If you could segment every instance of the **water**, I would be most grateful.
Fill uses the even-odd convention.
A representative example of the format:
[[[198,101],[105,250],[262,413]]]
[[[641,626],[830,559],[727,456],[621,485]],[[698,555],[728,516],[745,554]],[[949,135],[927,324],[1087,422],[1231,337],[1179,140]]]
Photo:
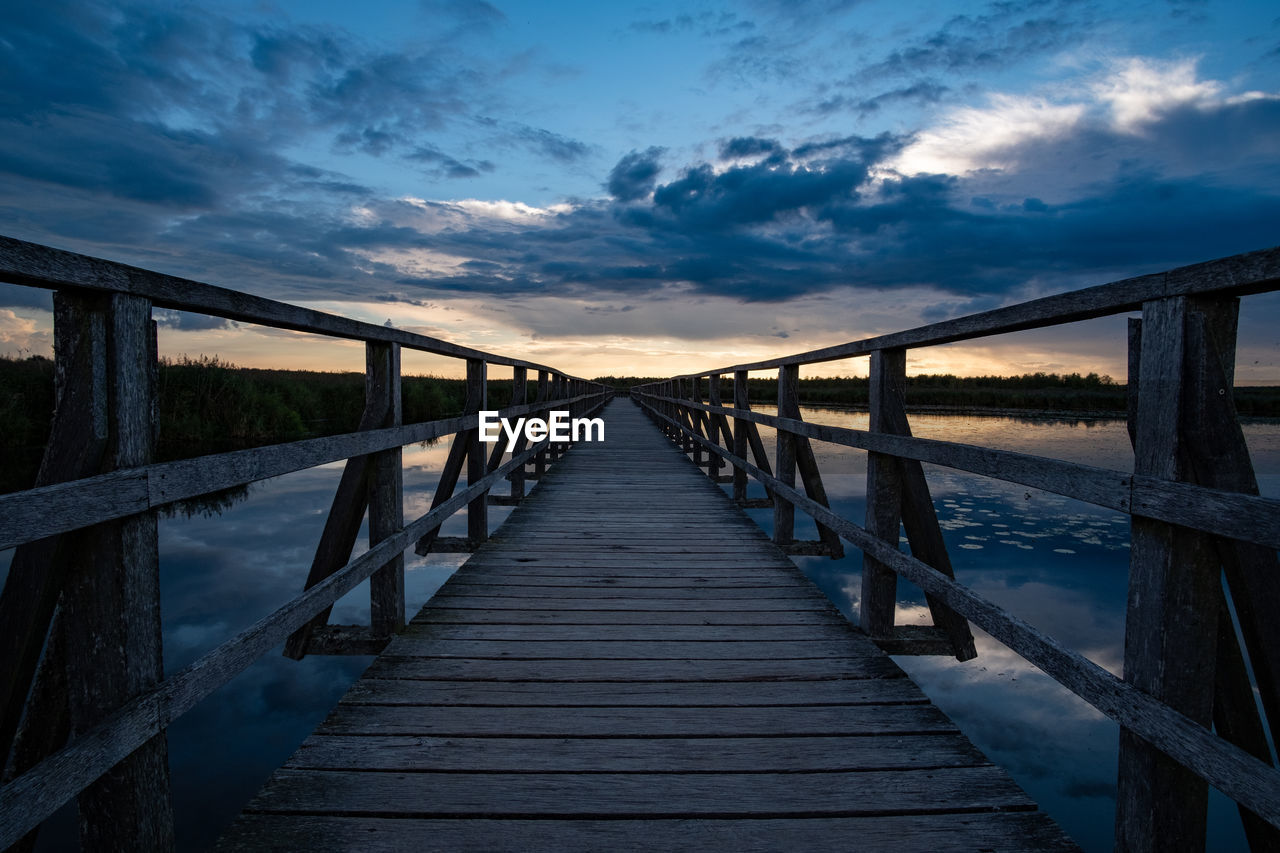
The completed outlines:
[[[1128,551],[1128,517],[1039,491],[925,465],[958,580],[1113,672],[1120,672]],[[162,518],[160,525],[162,608],[166,672],[178,670],[297,595],[302,586],[342,468],[340,462],[258,483],[220,509]],[[926,692],[994,762],[999,763],[1087,850],[1111,849],[1118,727],[997,642],[976,630],[979,658],[963,664],[936,656],[896,659]],[[276,649],[175,723],[168,732],[180,850],[206,850],[275,768],[287,759],[367,665],[369,657],[309,657],[300,663],[284,659]],[[1129,470],[1133,463],[1123,422],[913,414],[914,434]],[[832,506],[843,516],[861,522],[865,508],[865,452],[813,443]],[[841,560],[798,556],[800,567],[853,619],[857,614],[861,558],[855,551]],[[447,450],[440,445],[405,448],[405,514],[411,520],[426,511]],[[412,615],[464,559],[465,555],[414,556],[406,556],[406,591]],[[1245,428],[1264,495],[1280,496],[1280,424],[1254,424]],[[1243,842],[1233,804],[1215,793],[1211,806],[1210,849],[1238,849]],[[335,606],[333,623],[368,623],[368,584],[363,584]],[[42,831],[42,849],[60,849],[74,843],[74,819],[68,807]],[[928,621],[923,595],[900,581],[898,622]],[[805,408],[806,421],[866,428],[866,414]],[[443,535],[465,535],[465,512],[447,521]],[[815,538],[811,521],[797,513],[797,538]],[[771,510],[750,512],[768,530]],[[510,510],[490,506],[492,527]],[[772,453],[774,434],[765,427],[761,434]],[[764,494],[753,482],[751,496]]]

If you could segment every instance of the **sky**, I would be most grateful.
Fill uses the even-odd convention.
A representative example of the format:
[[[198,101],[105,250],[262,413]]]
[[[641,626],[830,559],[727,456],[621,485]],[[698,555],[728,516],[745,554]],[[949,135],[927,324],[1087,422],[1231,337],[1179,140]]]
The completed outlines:
[[[292,0],[181,3],[0,0],[0,233],[428,334],[586,375],[657,375],[730,365],[879,334],[1075,288],[1280,244],[1280,11],[1266,2],[914,2],[910,0],[576,3],[457,0]],[[910,353],[912,372],[1017,373],[1045,370],[1124,374],[1124,319],[1113,319]],[[251,366],[362,370],[361,346],[159,310],[162,352],[213,355]],[[1242,316],[1238,379],[1280,385],[1280,297],[1251,297]],[[0,284],[0,354],[48,353],[51,325],[48,294]],[[454,361],[405,357],[406,372],[459,373]],[[865,359],[806,369],[805,375],[865,375]]]

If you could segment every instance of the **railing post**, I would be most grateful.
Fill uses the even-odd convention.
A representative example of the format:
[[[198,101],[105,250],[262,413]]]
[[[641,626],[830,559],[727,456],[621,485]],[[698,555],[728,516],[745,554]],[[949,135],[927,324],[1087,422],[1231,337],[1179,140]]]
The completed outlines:
[[[784,485],[795,487],[796,460],[794,436],[782,429],[778,429],[776,441],[775,475]],[[774,497],[774,543],[786,544],[794,541],[794,504],[782,498]],[[799,365],[784,365],[779,368],[777,384],[779,412],[785,410],[788,400],[796,395],[799,376]]]
[[[154,687],[163,678],[156,513],[147,512],[95,526],[81,533],[62,600],[61,620],[66,645],[68,697],[72,738],[89,730],[130,699]],[[80,302],[75,308],[59,310],[62,319],[84,311],[100,315],[105,326],[105,360],[97,363],[108,394],[99,403],[105,409],[106,437],[105,471],[151,463],[155,383],[155,332],[149,299],[114,293],[98,301],[58,295],[60,300]],[[86,851],[171,850],[174,842],[166,741],[163,731],[87,788],[79,797],[81,846]]]
[[[735,418],[733,426],[733,451],[736,456],[745,460],[748,453],[748,421],[742,418]],[[734,371],[734,408],[745,411],[748,407],[747,371]],[[747,474],[744,469],[734,466],[732,497],[736,502],[746,501],[747,485]]]
[[[869,451],[867,464],[865,528],[872,534],[897,547],[901,515],[902,485],[900,467],[895,457]],[[870,354],[869,432],[891,432],[891,411],[903,405],[905,377],[905,349],[875,350]],[[864,553],[861,585],[860,626],[871,637],[887,637],[893,634],[896,597],[897,576],[892,570]]]
[[[707,476],[714,481],[717,474],[720,462],[720,457],[708,449],[704,449],[702,444],[696,444],[695,461],[706,465]],[[715,441],[714,427],[707,413],[696,409],[691,411],[697,431],[703,437],[713,442]],[[703,403],[702,386],[702,377],[694,377],[692,381],[691,394],[691,402],[698,403]]]
[[[467,400],[465,413],[472,414],[487,408],[487,365],[483,359],[468,359],[466,370]],[[487,459],[478,429],[469,431],[467,453],[467,482],[470,486],[485,478]],[[486,541],[488,533],[487,510],[488,501],[487,494],[481,494],[468,503],[468,539],[475,543]]]
[[[1210,539],[1202,533],[1134,514],[1132,521],[1129,589],[1125,628],[1124,680],[1208,728],[1212,723],[1221,571]],[[1135,473],[1170,480],[1190,480],[1190,454],[1183,428],[1194,401],[1187,375],[1218,355],[1188,335],[1191,320],[1187,297],[1174,297],[1145,302],[1139,337],[1132,341],[1140,350],[1130,362],[1138,364],[1136,413],[1133,426]],[[1124,851],[1203,851],[1207,820],[1207,784],[1202,778],[1122,727],[1117,788],[1116,849]],[[1234,344],[1228,353],[1234,363]]]
[[[527,368],[523,367],[513,367],[512,406],[526,404],[528,393]],[[525,493],[525,467],[522,463],[510,474],[510,497],[515,501],[522,499]],[[522,430],[515,446],[513,455],[517,455],[523,451],[527,443]]]
[[[369,494],[369,541],[371,547],[404,529],[402,448],[396,447],[371,455]],[[387,410],[383,427],[399,426],[403,423],[401,387],[400,345],[396,343],[367,342],[366,347],[366,408],[381,404]],[[370,630],[374,637],[387,637],[404,628],[405,619],[404,560],[401,552],[370,577]]]
[[[709,437],[715,442],[722,445],[727,450],[732,450],[732,440],[726,416],[718,413],[707,413],[707,418]],[[720,391],[721,374],[709,374],[708,379],[708,404],[715,406],[722,406]],[[715,467],[711,474],[719,482],[719,470],[725,466],[725,460],[718,455],[712,455]]]
[[[538,375],[537,394],[535,402],[545,402],[549,400],[551,395],[550,374],[546,371],[539,370]],[[535,478],[540,481],[546,472],[547,450],[545,449],[535,454]],[[550,409],[543,409],[539,412],[544,415]]]

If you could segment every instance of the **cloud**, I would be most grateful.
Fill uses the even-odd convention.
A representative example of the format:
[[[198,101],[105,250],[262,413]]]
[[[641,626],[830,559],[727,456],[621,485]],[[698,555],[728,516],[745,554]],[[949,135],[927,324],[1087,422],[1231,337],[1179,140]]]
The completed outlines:
[[[872,96],[859,98],[841,94],[826,98],[810,108],[814,113],[825,114],[846,111],[854,112],[860,117],[864,118],[879,112],[885,107],[900,104],[910,104],[929,105],[938,103],[951,91],[949,87],[930,80],[921,80],[909,86],[892,89]]]
[[[754,156],[784,153],[782,148],[776,140],[753,137],[736,137],[723,143],[720,152],[721,158],[726,160],[752,157]]]
[[[591,151],[585,143],[542,128],[521,126],[513,131],[513,136],[532,150],[536,151],[551,159],[563,162],[573,162],[583,158]]]
[[[862,67],[849,81],[864,83],[890,77],[916,77],[925,72],[964,72],[1002,70],[1033,57],[1057,52],[1076,43],[1084,22],[1065,13],[1032,16],[1044,4],[1010,2],[992,4],[987,15],[955,15],[936,30],[895,49],[884,58]]]
[[[610,172],[605,187],[613,197],[622,202],[629,202],[645,197],[652,191],[661,168],[659,160],[665,149],[654,146],[643,152],[633,151],[622,157]]]
[[[1132,57],[1118,63],[1092,87],[1096,99],[1108,107],[1114,126],[1122,132],[1138,132],[1164,113],[1188,107],[1206,108],[1221,102],[1222,84],[1216,81],[1197,79],[1195,61],[1189,60],[1161,63],[1138,57]]]
[[[681,14],[671,18],[638,20],[630,23],[627,28],[634,32],[658,35],[666,35],[692,32],[705,37],[737,36],[755,29],[755,23],[742,19],[734,12],[712,12],[708,11],[695,14]]]
[[[484,173],[493,172],[497,166],[489,160],[473,160],[462,162],[430,145],[422,145],[406,156],[407,159],[435,166],[431,173],[436,177],[459,178],[468,178],[477,177]]]

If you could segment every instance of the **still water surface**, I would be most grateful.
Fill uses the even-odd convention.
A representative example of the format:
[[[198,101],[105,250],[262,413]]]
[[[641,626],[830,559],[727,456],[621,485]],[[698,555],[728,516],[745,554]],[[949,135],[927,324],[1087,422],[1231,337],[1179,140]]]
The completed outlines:
[[[1129,532],[1127,516],[1039,491],[927,465],[926,472],[958,580],[1113,672],[1121,672]],[[177,671],[292,598],[301,588],[341,470],[340,462],[252,485],[245,496],[220,509],[162,518],[160,526],[165,671]],[[1002,766],[1087,850],[1111,849],[1118,733],[1115,725],[1000,644],[976,630],[979,658],[964,664],[937,657],[896,658],[906,671],[991,759]],[[311,657],[296,663],[275,653],[267,656],[170,727],[169,739],[180,850],[205,850],[269,775],[316,726],[372,658]],[[1129,470],[1133,461],[1123,421],[917,414],[910,417],[914,434]],[[814,442],[827,491],[835,511],[860,523],[865,511],[865,453]],[[851,619],[857,616],[861,556],[854,552],[840,560],[798,556],[797,563]],[[414,519],[427,510],[447,447],[405,448],[405,517]],[[463,561],[465,555],[412,556],[406,556],[406,589],[412,615]],[[1280,423],[1244,426],[1263,494],[1280,497]],[[1211,802],[1211,850],[1237,850],[1243,842],[1233,804],[1215,793]],[[335,623],[368,623],[368,585],[361,585],[334,608]],[[922,594],[900,581],[898,622],[929,622]],[[866,413],[805,408],[805,420],[865,429]],[[74,838],[73,818],[65,813],[42,833],[42,849],[60,849]],[[797,538],[815,538],[811,521],[797,513]],[[448,521],[443,535],[465,535],[465,515]],[[751,510],[751,515],[768,530],[771,510]],[[510,510],[491,506],[491,527],[499,523]],[[772,451],[773,431],[762,429],[766,445]],[[753,482],[751,496],[764,495]]]

